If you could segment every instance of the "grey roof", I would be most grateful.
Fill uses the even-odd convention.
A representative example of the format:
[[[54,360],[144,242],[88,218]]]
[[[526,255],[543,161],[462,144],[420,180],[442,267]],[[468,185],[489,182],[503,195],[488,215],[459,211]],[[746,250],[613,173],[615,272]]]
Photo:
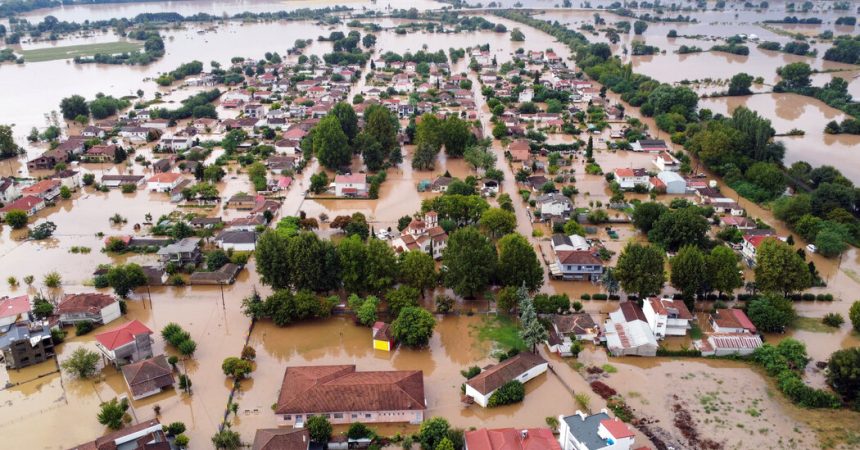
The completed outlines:
[[[0,334],[0,349],[5,349],[9,347],[15,342],[26,340],[31,340],[31,345],[34,340],[37,342],[51,337],[50,327],[42,326],[28,322],[20,322],[10,326],[4,333]]]
[[[573,244],[569,236],[566,236],[562,234],[554,234],[552,237],[552,244],[554,247],[557,246],[567,245],[572,246]]]
[[[565,416],[563,419],[570,429],[571,434],[581,443],[590,449],[604,448],[607,444],[606,440],[602,438],[598,435],[598,429],[601,421],[610,419],[608,414],[602,412],[588,416],[583,419],[580,415],[576,414],[569,416]]]
[[[166,255],[178,253],[186,253],[193,252],[195,248],[197,248],[200,239],[195,237],[191,237],[182,239],[178,242],[168,245],[158,250],[158,255]]]
[[[215,240],[224,243],[235,244],[256,243],[256,233],[253,231],[230,230],[219,233]]]

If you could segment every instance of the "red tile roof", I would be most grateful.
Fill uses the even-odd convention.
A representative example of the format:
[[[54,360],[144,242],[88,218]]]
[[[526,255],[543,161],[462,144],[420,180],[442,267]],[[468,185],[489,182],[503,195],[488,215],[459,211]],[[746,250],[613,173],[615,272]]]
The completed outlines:
[[[653,310],[661,315],[668,316],[673,313],[677,318],[690,320],[694,318],[682,300],[675,300],[668,298],[662,298],[652,297],[648,300]]]
[[[752,333],[756,333],[756,328],[744,312],[739,309],[732,308],[730,309],[717,309],[711,316],[712,319],[717,326],[721,328],[744,328]]]
[[[366,174],[358,173],[360,174],[346,175],[337,175],[335,178],[335,183],[366,183]]]
[[[43,194],[48,191],[59,187],[61,181],[53,179],[46,179],[48,180],[43,180],[23,189],[21,194],[28,195],[38,195]]]
[[[506,383],[514,379],[525,372],[541,364],[548,363],[540,356],[531,352],[523,352],[483,371],[478,375],[472,378],[466,382],[467,384],[482,394],[486,395],[494,391]]]
[[[147,180],[148,182],[171,183],[178,179],[183,175],[176,173],[160,173],[151,177]]]
[[[603,261],[589,250],[571,250],[573,251],[564,250],[557,252],[557,256],[560,263],[567,265],[603,265]]]
[[[137,320],[133,320],[113,330],[101,333],[95,335],[96,340],[109,350],[114,350],[134,341],[135,336],[142,334],[152,334],[152,331],[143,324]]]
[[[13,210],[22,210],[26,212],[30,210],[37,205],[45,202],[41,198],[30,195],[18,199],[8,204],[0,210],[0,212],[7,212]]]
[[[634,434],[625,423],[615,418],[601,421],[600,423],[616,440],[629,437],[633,437]]]
[[[82,294],[66,294],[58,306],[57,311],[58,314],[71,313],[76,313],[81,312],[94,314],[99,312],[104,308],[117,301],[114,297],[106,294],[90,293],[84,293]]]
[[[31,309],[28,295],[22,295],[22,296],[10,298],[6,297],[0,298],[0,318],[15,317],[30,311]]]
[[[549,429],[545,428],[532,428],[524,430],[519,430],[512,428],[504,428],[502,429],[481,429],[465,433],[466,446],[470,450],[560,450],[560,446]]]
[[[270,429],[257,429],[251,450],[308,450],[310,439],[308,430],[304,428],[295,428],[291,429],[279,428],[274,428]]]
[[[123,366],[122,372],[127,384],[135,396],[158,389],[166,388],[174,383],[173,373],[172,369],[164,355],[160,355],[135,363]]]

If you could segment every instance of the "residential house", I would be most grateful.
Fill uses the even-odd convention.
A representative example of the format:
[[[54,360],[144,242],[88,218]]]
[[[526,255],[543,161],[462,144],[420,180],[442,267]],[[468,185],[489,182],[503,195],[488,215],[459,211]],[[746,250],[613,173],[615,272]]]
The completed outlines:
[[[142,175],[103,175],[99,184],[108,188],[118,188],[125,185],[133,185],[137,187],[141,187],[146,183],[146,178]]]
[[[169,119],[159,118],[151,118],[143,122],[142,126],[145,128],[160,130],[164,130],[168,128],[169,123]]]
[[[100,138],[98,139],[104,138],[105,134],[104,130],[92,125],[88,125],[81,132],[81,136],[85,137],[89,139],[94,138]]]
[[[519,103],[530,102],[532,101],[534,96],[534,92],[532,88],[527,88],[520,92],[518,96],[518,101]]]
[[[163,267],[169,264],[173,264],[178,267],[182,267],[188,265],[196,265],[200,263],[202,259],[202,254],[199,246],[200,238],[190,237],[182,239],[178,242],[170,244],[159,249],[157,253],[161,260]]]
[[[244,251],[254,251],[256,247],[256,243],[257,235],[255,231],[228,230],[226,231],[222,231],[214,240],[217,245],[223,250]]]
[[[662,339],[668,336],[685,336],[694,318],[686,306],[683,301],[666,298],[650,297],[643,305],[643,312],[652,331],[657,339]]]
[[[252,195],[240,193],[232,196],[226,203],[226,208],[236,209],[241,210],[249,210],[253,209],[256,205],[256,197]]]
[[[757,329],[742,309],[730,308],[732,309],[716,309],[709,317],[709,322],[713,331],[722,334],[757,334]]]
[[[440,176],[433,180],[430,186],[431,192],[439,192],[443,193],[446,192],[448,187],[454,180],[452,177]]]
[[[165,158],[163,158],[158,160],[152,164],[152,168],[154,173],[165,173],[170,171],[172,167],[172,160]]]
[[[159,144],[162,151],[181,152],[190,149],[193,145],[193,139],[189,136],[183,136],[176,135],[172,136],[165,136],[160,139]]]
[[[94,441],[79,445],[69,450],[170,450],[172,447],[161,424],[158,419],[153,419],[134,425],[127,426],[119,430],[98,438]]]
[[[286,368],[279,396],[274,410],[282,425],[303,427],[307,418],[312,415],[323,415],[333,424],[347,424],[359,421],[366,424],[375,423],[405,423],[418,424],[423,421],[426,406],[423,375],[422,371],[356,371],[356,365],[331,365],[327,366],[292,366]]]
[[[55,200],[60,194],[61,183],[59,180],[49,179],[45,179],[22,189],[22,196],[34,196],[42,199],[48,202]]]
[[[515,428],[490,429],[484,428],[465,432],[465,445],[464,450],[561,450],[551,430],[547,428],[513,429]]]
[[[649,187],[650,178],[647,172],[643,169],[619,168],[613,171],[614,175],[614,179],[619,185],[621,189],[626,190],[634,189],[638,186]]]
[[[224,229],[231,231],[243,231],[252,232],[256,231],[258,227],[267,225],[266,218],[262,215],[250,215],[248,216],[234,219],[227,223]]]
[[[121,315],[120,305],[116,298],[110,295],[95,293],[84,293],[80,294],[65,294],[54,312],[59,316],[59,326],[74,325],[79,322],[88,322],[96,324],[107,324],[119,318]]]
[[[372,328],[372,341],[374,350],[391,351],[394,347],[395,342],[391,333],[390,326],[386,322],[376,321]]]
[[[566,236],[562,234],[554,234],[551,239],[551,243],[553,250],[557,252],[562,251],[587,251],[591,249],[591,245],[589,243],[584,237],[577,235]]]
[[[666,152],[669,150],[664,140],[647,139],[643,139],[631,143],[631,149],[637,152],[660,153]]]
[[[112,144],[108,145],[95,145],[86,150],[82,157],[82,161],[93,163],[112,163],[115,159],[117,146]]]
[[[491,397],[496,390],[509,382],[514,380],[524,383],[546,372],[548,368],[548,362],[536,353],[524,352],[507,359],[498,364],[486,368],[478,375],[466,381],[466,388],[465,395],[481,406],[486,408]]]
[[[194,185],[194,181],[190,179],[182,179],[176,186],[169,191],[170,201],[174,203],[178,203],[185,199],[185,191]]]
[[[560,218],[564,219],[569,217],[573,209],[573,202],[567,197],[557,192],[544,194],[537,197],[536,200],[540,213],[540,218],[543,220],[548,220],[552,218]]]
[[[34,215],[46,206],[45,201],[41,198],[32,195],[28,196],[22,197],[7,204],[2,208],[0,208],[0,219],[4,219],[7,212],[14,210],[23,210],[29,217]]]
[[[70,152],[60,147],[58,147],[51,150],[45,151],[42,155],[27,162],[27,166],[30,171],[45,170],[50,170],[54,168],[57,163],[65,163],[69,161]]]
[[[21,196],[19,186],[15,179],[11,177],[0,177],[0,203],[6,204],[11,202]]]
[[[153,332],[138,320],[132,320],[112,330],[100,333],[95,335],[96,346],[111,362],[117,366],[133,363],[153,356],[151,336]]]
[[[18,369],[42,362],[53,357],[55,353],[50,328],[46,323],[35,320],[31,313],[31,306],[28,294],[17,297],[12,298],[6,297],[0,298],[0,350],[3,356],[3,360],[7,369]]]
[[[772,230],[769,229],[759,233],[752,233],[752,231],[759,231],[757,230],[751,230],[743,235],[741,253],[748,265],[755,266],[757,249],[766,239],[779,239]]]
[[[602,276],[604,268],[604,262],[591,250],[561,250],[555,252],[556,261],[550,264],[549,268],[553,277],[568,280],[579,280],[596,282],[600,280]]]
[[[258,103],[248,103],[243,106],[243,112],[246,117],[256,118],[260,118],[264,116],[266,111],[264,106]]]
[[[610,313],[604,327],[604,333],[606,338],[607,348],[613,356],[655,356],[658,346],[656,338],[648,323],[647,318],[642,310],[631,301],[621,302],[618,309]]]
[[[634,442],[634,433],[628,425],[616,418],[610,418],[606,410],[602,410],[600,413],[588,415],[580,411],[570,416],[559,416],[559,440],[562,450],[630,450]]]
[[[178,173],[159,173],[154,175],[147,180],[147,190],[154,192],[169,192],[178,186],[182,180],[182,175]]]
[[[658,172],[657,176],[650,179],[651,189],[656,189],[667,194],[682,195],[686,193],[687,189],[687,181],[676,172],[668,171]]]
[[[132,141],[146,141],[150,131],[148,128],[137,126],[128,126],[126,127],[122,127],[119,132],[119,136]]]
[[[192,273],[188,280],[191,285],[222,285],[233,284],[235,281],[237,276],[241,270],[241,267],[232,263],[228,263],[214,271],[200,271]]]
[[[667,152],[662,152],[654,156],[652,162],[656,168],[660,171],[668,171],[677,172],[680,168],[680,162],[673,156]]]
[[[335,193],[337,197],[367,197],[369,194],[369,186],[366,179],[366,174],[360,173],[359,174],[347,175],[337,175],[334,182],[335,186]]]
[[[730,216],[720,216],[720,222],[721,226],[726,227],[732,227],[743,231],[756,229],[757,225],[755,221],[747,217],[742,217],[734,216],[728,215]]]
[[[291,170],[295,168],[297,159],[295,156],[271,156],[266,160],[266,164],[269,170],[275,173],[280,173],[285,170]]]
[[[548,345],[550,351],[557,353],[563,356],[571,356],[570,347],[574,340],[593,342],[600,334],[599,326],[588,313],[580,312],[569,314],[554,314],[551,319],[552,327],[549,334]]]
[[[57,171],[52,175],[50,177],[51,179],[59,181],[61,185],[60,189],[64,186],[73,191],[75,191],[82,185],[80,172],[68,169]]]
[[[528,141],[523,139],[519,139],[514,141],[508,146],[508,150],[511,155],[512,161],[517,162],[523,162],[527,161],[531,157],[531,153],[530,146]]]
[[[172,368],[168,362],[164,354],[157,356],[134,363],[126,365],[121,368],[124,379],[133,399],[138,400],[155,395],[167,389],[172,389],[174,383],[173,372]]]
[[[305,428],[294,428],[290,429],[282,428],[270,428],[266,429],[257,429],[251,449],[252,450],[310,450],[310,440],[309,431]]]
[[[410,223],[403,231],[400,236],[393,239],[390,243],[397,253],[416,250],[422,251],[429,254],[436,260],[441,259],[444,249],[447,248],[448,236],[446,232],[438,225],[438,214],[434,211],[430,211],[425,214],[423,218],[414,218]]]
[[[211,229],[217,226],[222,223],[222,219],[219,217],[195,217],[190,220],[189,224],[193,227],[197,229]]]

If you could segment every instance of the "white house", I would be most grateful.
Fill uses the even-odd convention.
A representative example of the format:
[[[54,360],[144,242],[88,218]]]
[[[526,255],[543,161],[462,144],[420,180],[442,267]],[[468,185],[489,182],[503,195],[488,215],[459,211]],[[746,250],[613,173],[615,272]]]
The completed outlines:
[[[537,204],[539,205],[541,218],[545,220],[554,217],[568,217],[573,209],[573,203],[569,198],[559,193],[550,193],[539,196],[536,200]]]
[[[552,247],[556,252],[563,251],[585,251],[590,250],[591,246],[583,236],[575,235],[565,236],[561,234],[556,234],[552,236]]]
[[[563,450],[630,450],[634,443],[634,433],[625,423],[615,418],[610,418],[605,408],[600,413],[589,415],[577,410],[574,415],[559,417],[559,444]]]
[[[487,407],[490,398],[495,391],[507,383],[515,380],[524,383],[546,372],[548,368],[548,362],[538,355],[531,352],[523,352],[500,363],[485,369],[478,375],[466,381],[466,396],[472,399],[482,407]]]
[[[754,266],[756,262],[756,255],[757,249],[765,239],[777,239],[777,237],[772,231],[768,230],[767,234],[758,234],[747,233],[743,235],[742,247],[741,248],[742,255],[750,266]]]
[[[4,177],[0,179],[0,202],[5,204],[13,201],[21,195],[20,191],[19,186],[15,179],[11,177]]]
[[[336,197],[367,197],[369,192],[366,174],[360,174],[346,175],[337,175],[334,181]]]
[[[643,169],[619,168],[614,170],[615,180],[620,186],[621,188],[626,190],[633,189],[637,186],[649,186],[649,174]]]
[[[681,195],[686,193],[687,183],[677,172],[669,171],[663,171],[658,173],[656,178],[660,181],[665,188],[666,194],[672,194]]]
[[[658,346],[657,341],[642,310],[632,302],[621,302],[619,309],[610,313],[604,327],[604,331],[608,350],[613,356],[655,356]]]
[[[680,168],[680,162],[673,156],[667,152],[662,152],[656,155],[655,155],[652,162],[656,166],[659,171],[668,171],[677,172]]]
[[[532,89],[528,88],[521,91],[518,97],[518,102],[522,103],[525,102],[530,102],[532,101],[534,96],[534,92]]]
[[[652,331],[657,339],[661,339],[667,336],[684,336],[689,328],[693,317],[683,301],[669,298],[662,298],[652,297],[643,303],[643,312]]]
[[[182,180],[182,175],[177,173],[161,173],[154,175],[147,180],[147,190],[157,192],[169,192],[177,187]]]
[[[190,136],[165,136],[160,140],[159,144],[161,149],[167,151],[178,152],[186,150],[192,147],[193,141]]]
[[[122,127],[120,130],[119,135],[124,138],[133,141],[145,141],[147,138],[150,129],[146,128],[137,126],[130,126],[128,127]]]
[[[217,245],[224,250],[245,251],[254,251],[256,247],[256,232],[252,231],[232,230],[228,230],[220,233],[215,239]]]
[[[60,302],[55,311],[59,318],[59,322],[61,326],[68,325],[72,325],[78,322],[88,322],[100,324],[106,324],[118,319],[121,315],[120,304],[114,297],[106,294],[90,293],[82,294],[66,294]]]
[[[712,329],[715,333],[726,334],[757,334],[757,329],[745,313],[739,309],[732,308],[730,309],[717,309],[714,313],[710,315],[709,320]]]

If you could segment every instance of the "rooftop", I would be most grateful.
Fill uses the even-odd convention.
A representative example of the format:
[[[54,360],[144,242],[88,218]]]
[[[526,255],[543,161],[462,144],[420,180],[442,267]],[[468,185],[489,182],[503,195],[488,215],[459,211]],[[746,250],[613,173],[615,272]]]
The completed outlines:
[[[134,341],[136,336],[142,334],[152,334],[153,332],[143,324],[137,320],[133,320],[115,329],[101,333],[95,335],[95,339],[103,346],[109,350],[114,350]]]
[[[257,429],[251,450],[308,450],[310,439],[308,430],[305,428],[295,428],[291,429],[279,428],[272,428],[268,429]]]
[[[0,298],[0,318],[16,317],[22,314],[28,313],[31,309],[29,297],[28,295],[21,295],[23,296],[9,298],[7,297]]]
[[[516,378],[525,372],[541,364],[548,363],[540,356],[531,352],[523,352],[505,360],[500,363],[490,367],[465,383],[470,386],[482,394],[486,395],[494,391],[506,383]]]
[[[77,313],[87,313],[94,314],[98,313],[104,308],[117,301],[115,297],[106,294],[92,293],[84,293],[80,294],[66,294],[60,302],[56,311],[57,314]]]
[[[533,428],[520,430],[512,428],[504,428],[500,429],[482,429],[465,432],[465,439],[468,450],[560,450],[559,444],[555,439],[551,430],[547,428]]]

